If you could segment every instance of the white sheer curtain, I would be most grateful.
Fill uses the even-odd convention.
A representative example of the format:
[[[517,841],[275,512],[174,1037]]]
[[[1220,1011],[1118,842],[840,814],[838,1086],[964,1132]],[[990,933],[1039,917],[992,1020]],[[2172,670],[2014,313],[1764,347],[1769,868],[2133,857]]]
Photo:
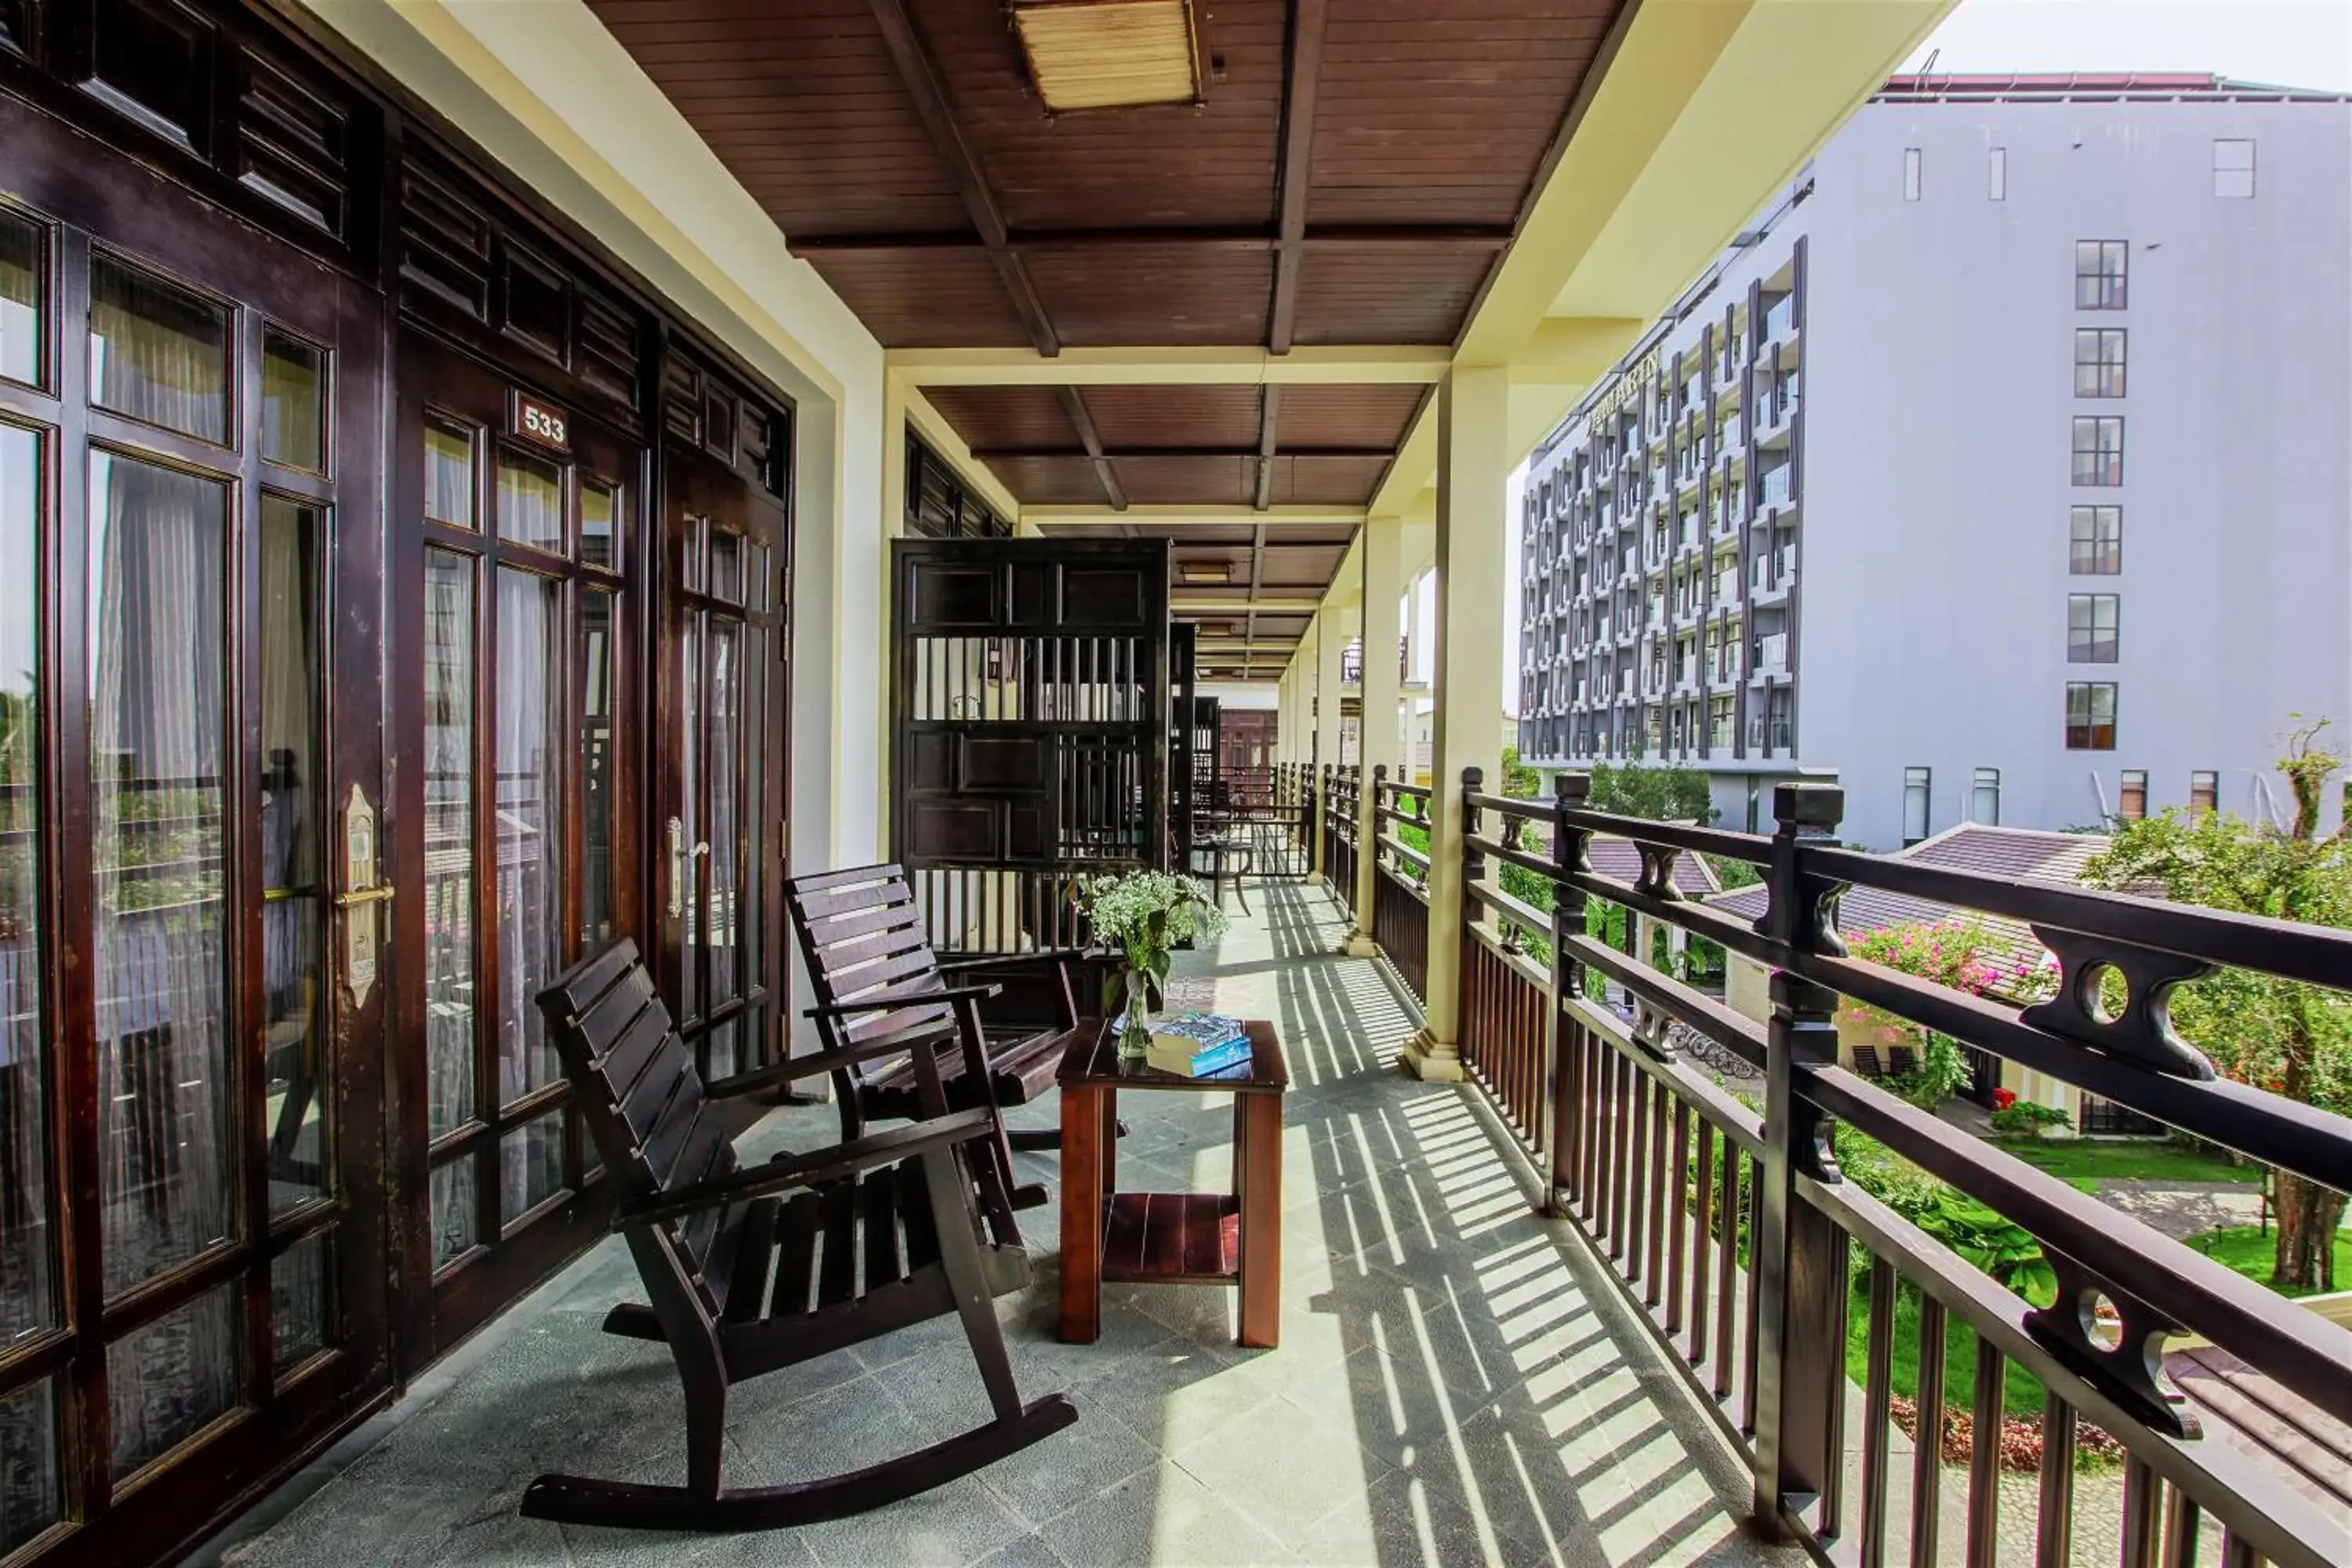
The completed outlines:
[[[437,1139],[475,1115],[475,994],[473,795],[475,565],[469,558],[438,549],[425,552],[423,656],[425,874],[425,984],[428,1132]],[[435,1171],[431,1192],[435,1262],[446,1262],[473,1243],[473,1163],[469,1156]]]
[[[110,410],[217,443],[226,442],[228,413],[227,311],[101,253],[91,264],[90,342],[93,401]]]
[[[535,998],[559,969],[563,834],[554,747],[562,584],[524,572],[501,568],[497,586],[496,620],[499,654],[492,751],[496,780],[497,896],[499,923],[499,1083],[502,1101],[509,1101],[559,1079],[562,1071]],[[561,1117],[550,1117],[511,1138],[503,1154],[504,1210],[509,1219],[552,1192],[560,1180]]]

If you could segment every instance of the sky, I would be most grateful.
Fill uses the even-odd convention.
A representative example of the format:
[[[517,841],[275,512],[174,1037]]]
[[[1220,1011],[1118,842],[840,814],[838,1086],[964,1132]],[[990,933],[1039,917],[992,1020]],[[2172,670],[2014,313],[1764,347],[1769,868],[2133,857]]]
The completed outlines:
[[[2205,71],[2252,81],[2326,90],[2352,91],[2352,0],[1963,0],[1902,69],[1953,73],[2078,71]],[[1515,561],[1506,591],[1506,702],[1516,708],[1517,686],[1518,600],[1516,557],[1523,467],[1513,474],[1507,527]]]

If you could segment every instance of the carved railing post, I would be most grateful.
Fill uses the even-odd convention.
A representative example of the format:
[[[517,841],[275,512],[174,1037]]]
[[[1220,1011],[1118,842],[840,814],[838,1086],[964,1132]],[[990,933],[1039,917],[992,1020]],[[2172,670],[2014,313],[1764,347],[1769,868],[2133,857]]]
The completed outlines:
[[[1590,774],[1562,773],[1554,778],[1552,851],[1555,888],[1551,933],[1553,1005],[1547,1042],[1551,1118],[1549,1143],[1550,1161],[1544,1213],[1549,1217],[1566,1217],[1580,1150],[1578,1130],[1581,1122],[1583,1034],[1574,1008],[1581,985],[1581,969],[1570,958],[1570,939],[1584,934],[1587,896],[1569,879],[1588,868],[1589,830],[1569,826],[1563,815],[1585,806],[1591,785]]]
[[[1795,1093],[1799,1066],[1836,1061],[1835,993],[1782,970],[1771,976],[1759,1218],[1750,1280],[1759,1307],[1754,1463],[1756,1522],[1770,1531],[1786,1534],[1786,1520],[1834,1495],[1840,1478],[1844,1387],[1844,1330],[1849,1285],[1846,1239],[1831,1220],[1800,1198],[1795,1185],[1800,1173],[1833,1181],[1838,1175],[1828,1152],[1829,1120]],[[1804,847],[1831,844],[1843,814],[1843,791],[1832,784],[1780,784],[1774,790],[1775,831],[1768,873],[1769,900],[1763,934],[1798,952],[1835,953],[1842,950],[1830,921],[1837,886],[1804,872]]]

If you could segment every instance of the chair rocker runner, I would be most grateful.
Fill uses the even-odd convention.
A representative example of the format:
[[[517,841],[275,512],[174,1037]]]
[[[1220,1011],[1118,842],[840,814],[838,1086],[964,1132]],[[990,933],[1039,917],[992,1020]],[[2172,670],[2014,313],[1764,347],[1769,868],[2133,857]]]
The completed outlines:
[[[976,1058],[975,1043],[950,1036],[917,1043],[910,1055],[914,1105],[911,1125],[751,1166],[739,1165],[711,1100],[848,1068],[882,1050],[908,1052],[905,1043],[849,1045],[704,1085],[630,941],[623,940],[574,967],[538,996],[589,1131],[615,1184],[614,1227],[625,1235],[651,1304],[615,1306],[605,1331],[667,1343],[685,1390],[688,1459],[684,1487],[542,1475],[526,1489],[520,1510],[530,1517],[637,1528],[733,1531],[799,1525],[865,1510],[961,1477],[1070,1425],[1076,1411],[1062,1393],[1022,1404],[992,1298],[1025,1287],[1029,1275],[992,1140],[1002,1134],[994,1108],[949,1109],[936,1052],[958,1046]],[[952,1310],[961,1318],[994,1418],[963,1434],[870,1467],[804,1483],[730,1490],[720,1485],[727,1393],[730,1385]]]
[[[1075,948],[942,959],[930,947],[922,910],[900,867],[885,863],[801,877],[787,883],[787,900],[818,1004],[809,1009],[831,1054],[845,1054],[835,1080],[845,1139],[858,1139],[868,1121],[916,1115],[919,1100],[916,1045],[961,1039],[965,1050],[939,1063],[950,1108],[958,1110],[1026,1104],[1052,1088],[1078,1016],[1076,971],[1086,955]],[[1043,1184],[1014,1184],[1011,1149],[1058,1150],[1057,1130],[1005,1134],[999,1122],[996,1148],[1014,1208],[1034,1207],[1047,1201]],[[990,1009],[994,1021],[984,1021],[977,1003],[1010,989],[1029,1004],[1026,1021],[1011,1017],[1008,1007]]]

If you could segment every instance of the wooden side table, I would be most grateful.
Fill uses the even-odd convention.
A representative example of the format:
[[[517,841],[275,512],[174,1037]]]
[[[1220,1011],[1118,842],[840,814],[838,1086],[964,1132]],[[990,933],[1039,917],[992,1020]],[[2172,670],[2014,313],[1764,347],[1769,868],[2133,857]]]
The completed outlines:
[[[1061,1093],[1061,1280],[1059,1338],[1067,1342],[1093,1342],[1100,1336],[1100,1291],[1105,1280],[1239,1287],[1239,1344],[1271,1349],[1278,1343],[1282,1102],[1288,1082],[1286,1065],[1271,1022],[1249,1019],[1244,1025],[1254,1050],[1249,1063],[1196,1079],[1120,1060],[1099,1019],[1087,1019],[1072,1036],[1057,1079]],[[1115,1178],[1117,1097],[1121,1090],[1234,1094],[1234,1184],[1231,1194],[1119,1192]]]

